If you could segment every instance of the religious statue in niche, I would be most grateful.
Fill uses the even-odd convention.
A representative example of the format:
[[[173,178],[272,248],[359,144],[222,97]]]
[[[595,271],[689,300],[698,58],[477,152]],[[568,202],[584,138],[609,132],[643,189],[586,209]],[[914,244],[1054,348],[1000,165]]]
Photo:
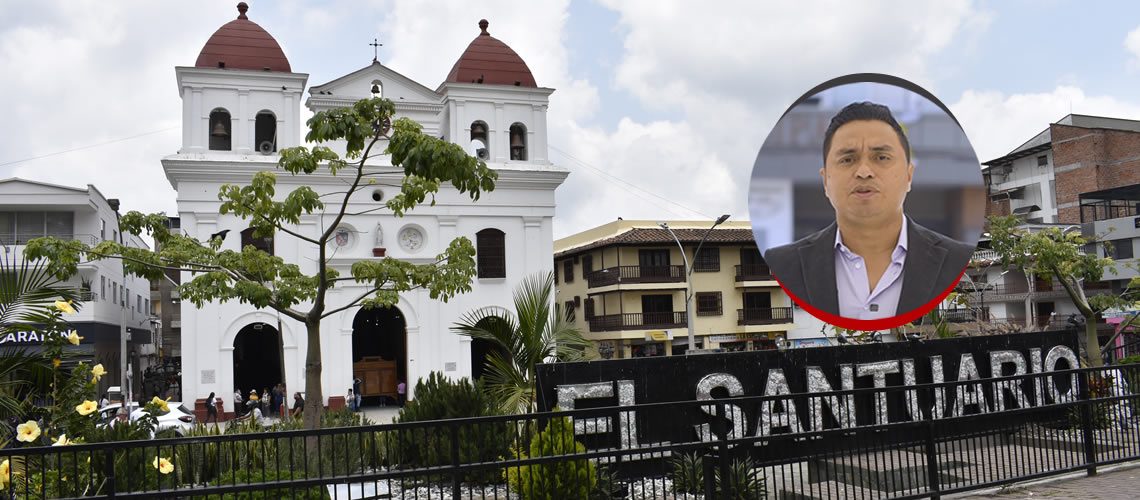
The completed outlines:
[[[385,254],[385,249],[383,245],[383,231],[380,223],[377,223],[375,231],[375,242],[373,250],[373,255],[376,257],[383,257]]]

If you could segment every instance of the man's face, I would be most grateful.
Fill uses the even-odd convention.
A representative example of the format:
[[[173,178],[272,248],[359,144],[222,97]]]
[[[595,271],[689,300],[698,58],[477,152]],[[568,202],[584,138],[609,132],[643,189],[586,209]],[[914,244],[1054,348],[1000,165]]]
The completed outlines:
[[[886,123],[878,120],[856,120],[843,125],[836,130],[823,167],[820,171],[826,194],[836,211],[837,219],[847,223],[862,224],[885,223],[902,214],[902,205],[910,189],[914,168],[907,160],[906,154],[894,129]]]

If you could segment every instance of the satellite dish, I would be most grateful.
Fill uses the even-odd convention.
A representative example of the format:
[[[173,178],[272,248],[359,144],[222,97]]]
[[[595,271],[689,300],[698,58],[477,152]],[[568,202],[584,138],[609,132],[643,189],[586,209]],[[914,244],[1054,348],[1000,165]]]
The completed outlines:
[[[473,139],[470,144],[469,149],[470,154],[480,159],[485,160],[489,159],[489,153],[486,145],[481,139]]]
[[[265,140],[261,142],[258,146],[259,152],[265,155],[270,155],[273,151],[273,145],[272,141]]]

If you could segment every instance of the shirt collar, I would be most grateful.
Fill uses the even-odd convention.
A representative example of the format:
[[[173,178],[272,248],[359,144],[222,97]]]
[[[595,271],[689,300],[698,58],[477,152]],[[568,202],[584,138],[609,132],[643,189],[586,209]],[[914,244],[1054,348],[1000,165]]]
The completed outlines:
[[[903,222],[901,226],[897,245],[895,249],[892,253],[892,260],[896,260],[906,254],[908,247],[908,220],[904,214]],[[837,227],[834,247],[839,250],[841,254],[848,258],[855,258],[859,256],[853,252],[843,243],[839,229]]]

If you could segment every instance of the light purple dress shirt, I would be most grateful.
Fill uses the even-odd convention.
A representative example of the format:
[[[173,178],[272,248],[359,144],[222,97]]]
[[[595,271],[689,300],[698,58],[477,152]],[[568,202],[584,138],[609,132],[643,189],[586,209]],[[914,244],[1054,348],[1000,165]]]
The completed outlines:
[[[902,276],[907,250],[907,220],[904,216],[896,247],[892,253],[890,264],[877,284],[874,290],[871,290],[863,257],[856,254],[843,244],[840,231],[836,230],[835,253],[836,281],[840,316],[847,318],[867,320],[895,317],[903,282]]]

